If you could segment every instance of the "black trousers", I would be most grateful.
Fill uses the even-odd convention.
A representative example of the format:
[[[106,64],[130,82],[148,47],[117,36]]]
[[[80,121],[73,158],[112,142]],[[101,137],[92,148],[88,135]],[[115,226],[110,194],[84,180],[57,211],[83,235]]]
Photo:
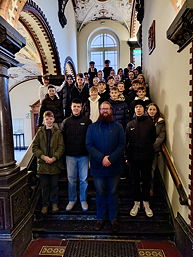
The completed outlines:
[[[152,162],[152,160],[138,160],[136,161],[131,161],[131,169],[132,177],[133,191],[133,195],[134,201],[141,201],[139,200],[145,201],[149,201],[150,195],[151,176]]]
[[[45,174],[40,174],[40,183],[42,194],[42,206],[49,206],[49,203],[56,204],[58,203],[58,174],[51,175]]]

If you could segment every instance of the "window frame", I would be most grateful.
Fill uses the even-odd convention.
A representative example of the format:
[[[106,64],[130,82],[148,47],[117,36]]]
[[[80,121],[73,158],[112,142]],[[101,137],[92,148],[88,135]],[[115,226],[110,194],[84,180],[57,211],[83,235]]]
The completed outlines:
[[[87,61],[88,67],[86,68],[89,68],[89,62],[94,60],[91,60],[91,52],[102,52],[103,54],[103,63],[104,65],[105,57],[105,52],[112,51],[117,51],[117,69],[119,68],[120,64],[120,42],[117,36],[114,32],[111,31],[106,29],[107,30],[101,30],[97,31],[91,35],[91,36],[88,41],[87,49],[88,59],[88,63]],[[108,47],[96,47],[92,48],[91,45],[92,41],[100,34],[108,34],[112,37],[113,37],[117,45],[118,46]],[[104,35],[103,37],[103,46],[104,44]],[[112,66],[111,64],[110,66]]]

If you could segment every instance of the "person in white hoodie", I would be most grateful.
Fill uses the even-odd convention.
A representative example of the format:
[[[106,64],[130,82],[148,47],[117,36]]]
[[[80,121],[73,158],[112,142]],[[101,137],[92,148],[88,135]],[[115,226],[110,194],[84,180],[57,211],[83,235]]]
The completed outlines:
[[[154,103],[150,103],[147,108],[147,112],[150,118],[152,119],[154,124],[155,124],[156,130],[156,139],[154,145],[153,144],[154,150],[154,159],[152,165],[152,178],[150,192],[151,197],[154,193],[153,189],[154,185],[154,180],[155,172],[158,162],[158,158],[161,152],[161,146],[164,141],[165,141],[166,135],[165,121],[161,113],[160,112],[159,107]]]
[[[83,114],[85,115],[93,121],[91,122],[96,122],[99,116],[99,107],[102,101],[99,95],[98,94],[98,88],[94,86],[89,89],[89,94],[90,96],[86,102],[83,107]]]

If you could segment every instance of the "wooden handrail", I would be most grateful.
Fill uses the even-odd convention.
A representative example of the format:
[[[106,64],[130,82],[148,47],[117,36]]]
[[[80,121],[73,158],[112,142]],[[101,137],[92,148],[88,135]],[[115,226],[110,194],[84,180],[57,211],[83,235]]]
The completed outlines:
[[[181,205],[189,205],[188,202],[188,198],[185,191],[181,181],[178,175],[178,173],[172,161],[169,153],[167,148],[165,144],[162,144],[162,151],[164,155],[167,165],[167,166],[169,170],[174,183],[177,189],[179,196],[179,200]]]

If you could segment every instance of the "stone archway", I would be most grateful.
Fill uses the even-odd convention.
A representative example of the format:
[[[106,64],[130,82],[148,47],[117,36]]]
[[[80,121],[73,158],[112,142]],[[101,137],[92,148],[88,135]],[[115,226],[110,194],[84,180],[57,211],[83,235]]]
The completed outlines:
[[[40,8],[31,0],[25,1],[27,0],[2,0],[0,3],[0,15],[7,21],[16,29],[19,20],[25,27],[30,34],[34,41],[39,52],[41,59],[43,71],[44,74],[49,73],[47,74],[60,75],[61,71],[60,59],[56,44],[55,38],[54,37],[50,26],[44,14]]]
[[[60,59],[55,40],[50,26],[44,14],[38,6],[32,0],[28,0],[30,1],[27,1],[20,14],[19,20],[25,27],[31,35],[34,41],[39,52],[42,63],[43,74],[47,74],[60,75],[61,73]]]
[[[76,76],[76,72],[74,63],[71,57],[69,56],[65,59],[64,66],[64,74],[66,75],[71,74],[74,78],[74,80]]]

